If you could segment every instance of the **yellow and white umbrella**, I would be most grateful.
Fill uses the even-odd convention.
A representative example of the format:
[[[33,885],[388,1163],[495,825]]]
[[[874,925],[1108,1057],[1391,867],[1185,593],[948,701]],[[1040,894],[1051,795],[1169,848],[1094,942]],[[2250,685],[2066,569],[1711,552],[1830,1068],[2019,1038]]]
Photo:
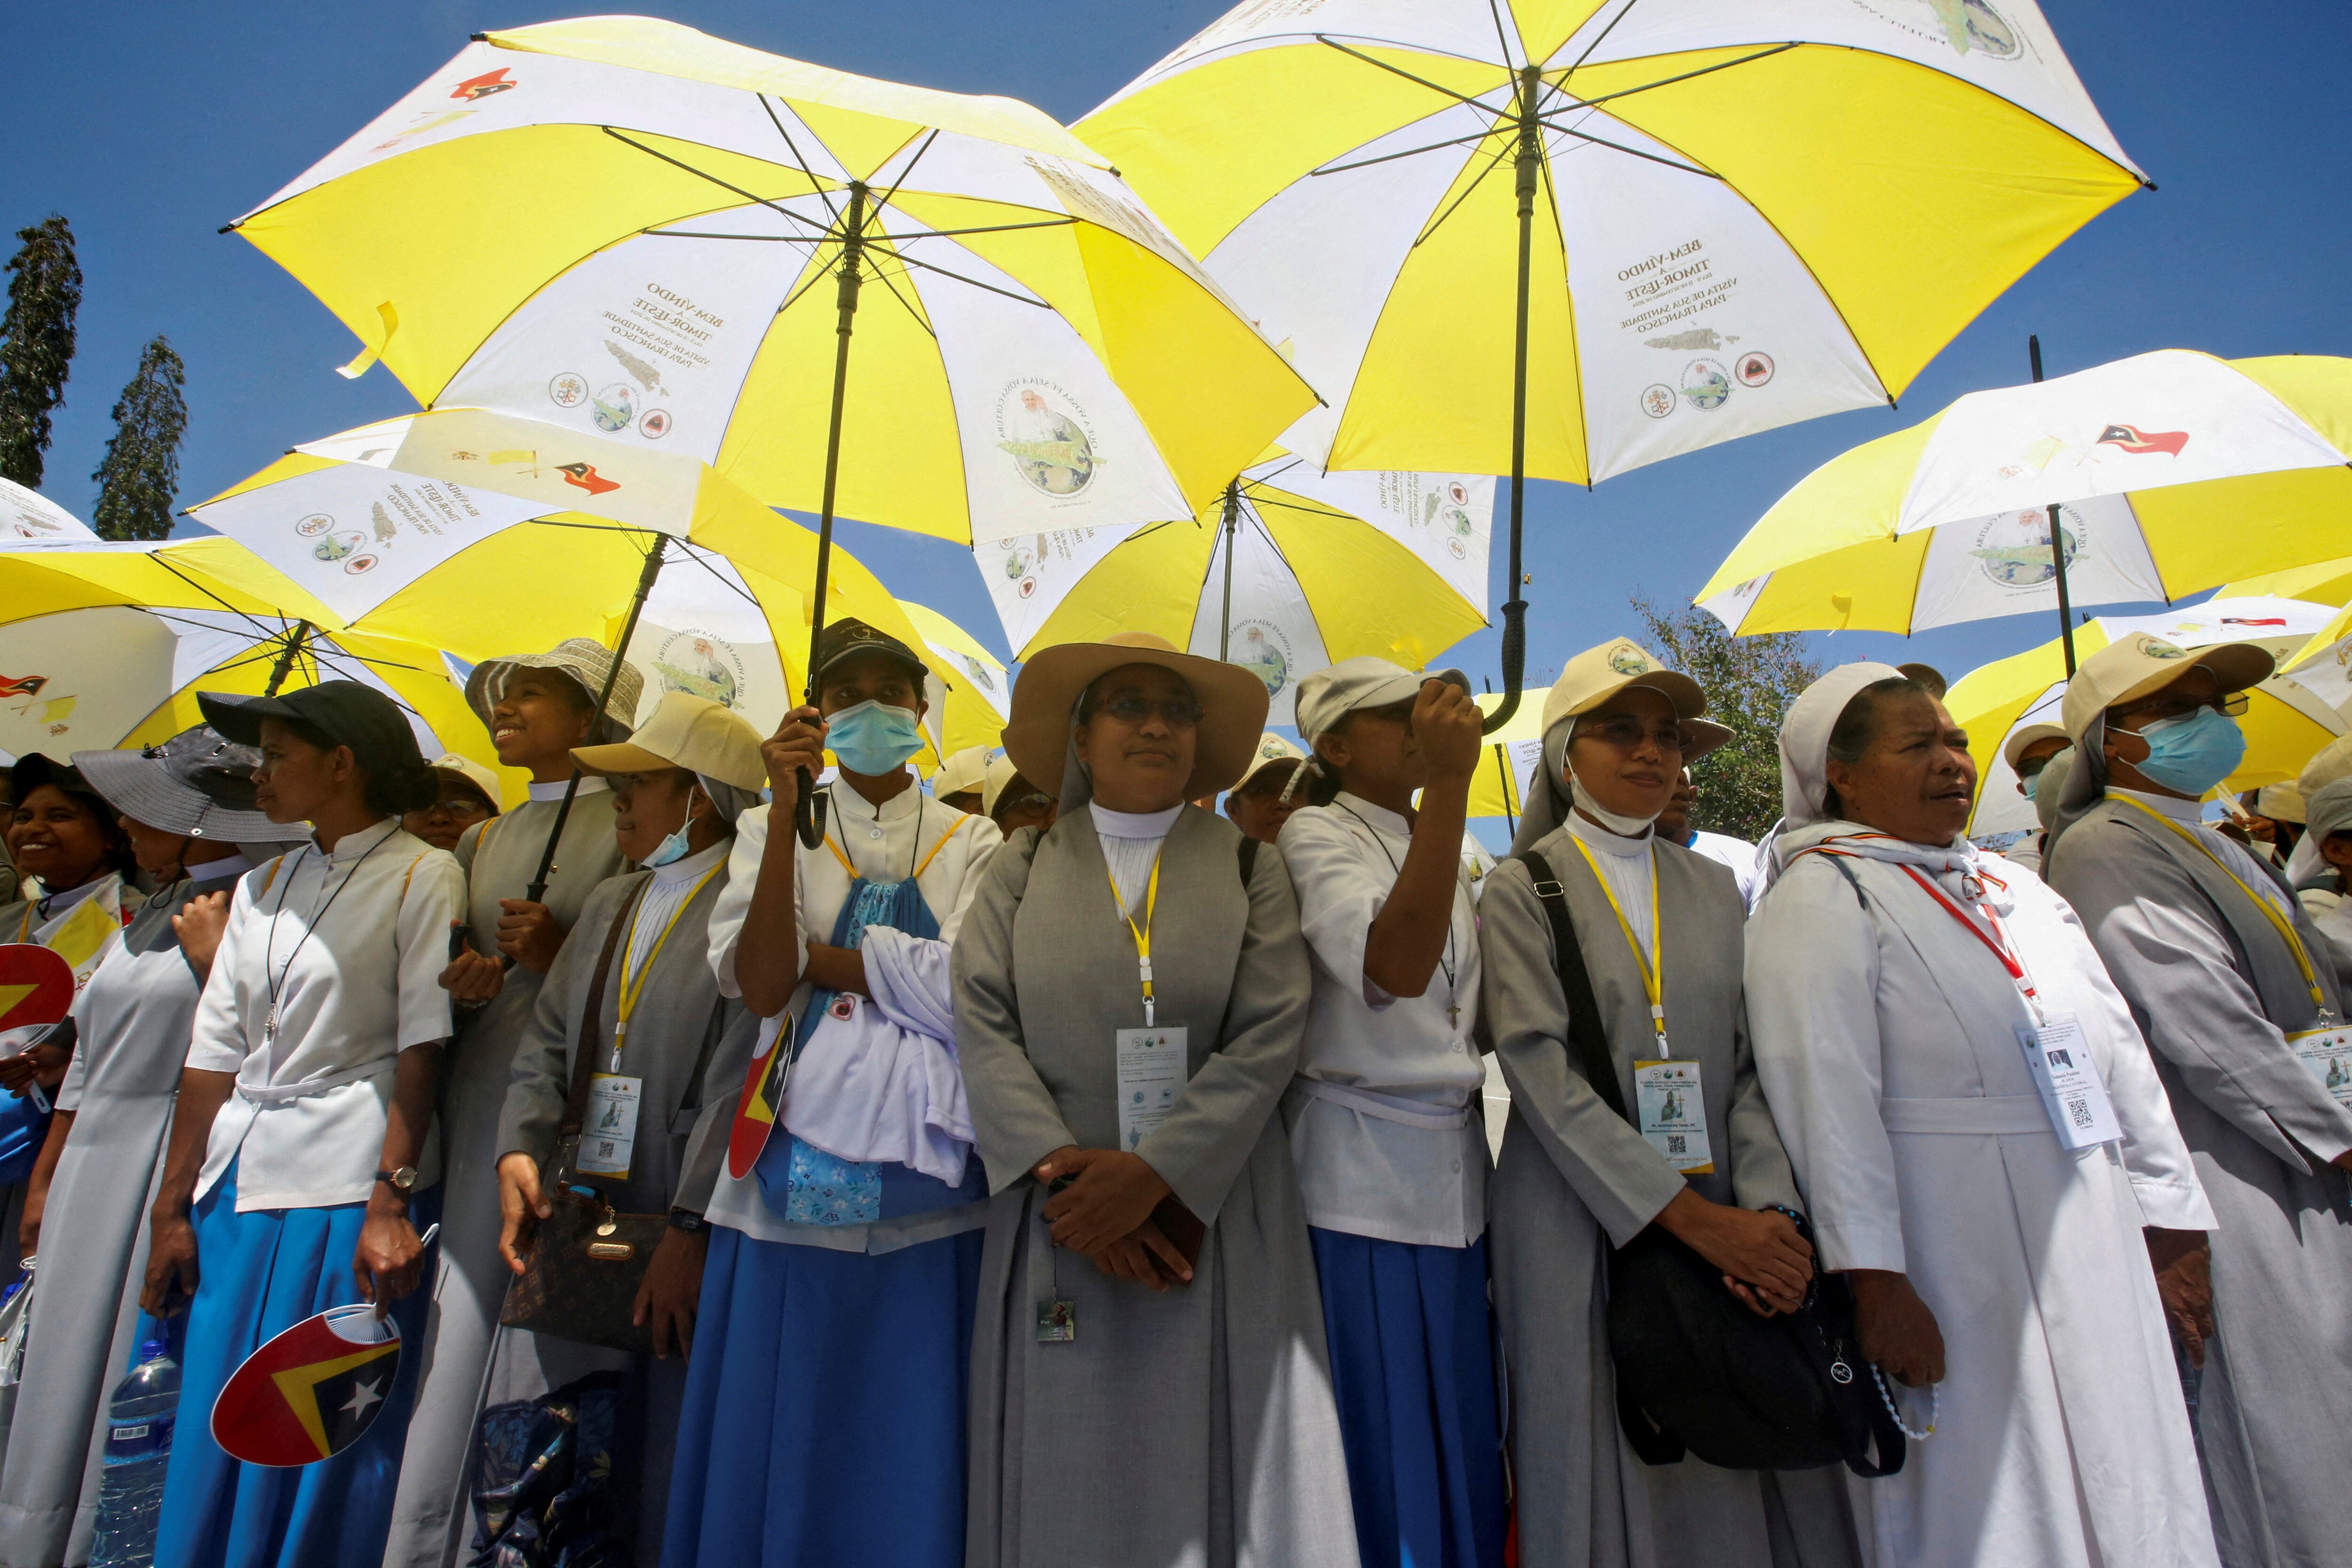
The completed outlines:
[[[1524,813],[1526,795],[1529,792],[1541,759],[1541,705],[1523,705],[1501,728],[1486,736],[1485,753],[1472,784],[1466,813],[1471,818],[1500,816],[1514,820]],[[1502,701],[1498,695],[1486,693],[1475,697],[1482,710],[1492,714]]]
[[[1120,630],[1153,632],[1196,653],[1244,664],[1266,684],[1273,702],[1268,723],[1289,726],[1296,685],[1305,674],[1339,659],[1370,653],[1420,669],[1482,625],[1495,481],[1481,476],[1409,473],[1321,473],[1299,456],[1278,454],[1244,470],[1224,496],[1192,520],[1141,528],[1058,531],[975,547],[975,556],[1010,642],[1021,657],[1055,643],[1094,641]]]
[[[2057,724],[2065,688],[2064,650],[2056,641],[1975,670],[1951,685],[1945,699],[1951,714],[1969,732],[1981,782],[1967,832],[1980,841],[2036,831],[2033,805],[2017,790],[2017,779],[2002,755],[2010,736],[2026,724]],[[2284,672],[2289,659],[2329,618],[2328,607],[2284,598],[2216,598],[2194,606],[2150,616],[2095,618],[2076,631],[2076,651],[2084,657],[2123,637],[2144,632],[2191,651],[2221,643],[2252,642],[2268,649]],[[2275,674],[2250,694],[2248,710],[2238,721],[2249,742],[2245,759],[2221,789],[2233,793],[2295,777],[2313,754],[2347,728],[2346,718],[2300,673]]]
[[[2231,580],[2216,589],[2216,598],[2255,597],[2281,597],[2339,606],[2352,601],[2352,557],[2344,557]]]
[[[2042,382],[1968,394],[1928,421],[1841,454],[1800,482],[1755,525],[1696,598],[1736,632],[1852,629],[1909,632],[1996,615],[2058,610],[2061,580],[2052,550],[2053,510],[2066,555],[2063,582],[2074,603],[2179,600],[2244,573],[2276,571],[2342,556],[2352,519],[2352,359],[2297,355],[2228,361],[2186,350],[2142,354]]]
[[[2281,666],[2352,723],[2352,608],[2347,608],[2328,619],[2307,641],[2285,655]]]
[[[960,540],[1192,515],[1314,396],[1084,142],[1029,105],[872,80],[743,47],[663,20],[608,16],[491,32],[233,226],[318,295],[421,402],[484,407],[565,425],[575,433],[703,460],[770,505],[851,517]]]
[[[0,541],[19,540],[94,543],[100,538],[89,526],[39,493],[0,477]]]
[[[1012,678],[1004,664],[966,630],[937,611],[910,601],[900,601],[907,618],[932,657],[927,664],[950,686],[935,737],[942,758],[970,747],[998,747],[1003,728],[1008,719]]]

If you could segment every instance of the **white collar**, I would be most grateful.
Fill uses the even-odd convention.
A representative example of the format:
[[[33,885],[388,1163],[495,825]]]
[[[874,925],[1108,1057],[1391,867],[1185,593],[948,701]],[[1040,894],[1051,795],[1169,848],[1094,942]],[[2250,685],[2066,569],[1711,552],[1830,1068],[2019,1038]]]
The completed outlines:
[[[1411,838],[1412,823],[1400,813],[1370,801],[1343,789],[1334,799],[1332,803],[1349,810],[1370,826],[1397,837]]]
[[[1114,810],[1090,800],[1088,808],[1099,836],[1132,840],[1149,840],[1165,838],[1184,808],[1184,801],[1160,811],[1143,813],[1127,813]]]
[[[2202,825],[2202,801],[2187,800],[2166,795],[2119,787],[2111,784],[2106,793],[2140,803],[2168,818],[2193,827]]]
[[[339,864],[355,861],[400,831],[400,819],[395,816],[388,816],[364,828],[349,832],[339,839],[333,850],[323,857],[331,864]],[[310,848],[319,849],[314,836]]]
[[[905,789],[877,806],[845,779],[837,778],[826,789],[836,814],[876,822],[892,821],[918,811],[924,797],[919,782]]]
[[[1627,860],[1649,855],[1654,834],[1649,831],[1640,837],[1622,836],[1587,819],[1580,813],[1570,809],[1568,824],[1570,831],[1583,844],[1605,853]]]
[[[570,786],[569,779],[547,782],[532,782],[528,785],[529,800],[533,802],[553,802],[562,800]],[[583,776],[579,780],[574,799],[609,789],[608,779],[600,776]]]
[[[730,835],[705,850],[665,865],[651,869],[652,886],[667,887],[698,876],[725,860],[734,843]]]
[[[110,881],[112,873],[102,872],[82,883],[52,894],[46,894],[37,902],[37,912],[39,917],[45,920],[74,907],[96,893]]]
[[[191,882],[198,884],[240,876],[251,868],[251,862],[243,852],[236,853],[187,869],[186,875]]]

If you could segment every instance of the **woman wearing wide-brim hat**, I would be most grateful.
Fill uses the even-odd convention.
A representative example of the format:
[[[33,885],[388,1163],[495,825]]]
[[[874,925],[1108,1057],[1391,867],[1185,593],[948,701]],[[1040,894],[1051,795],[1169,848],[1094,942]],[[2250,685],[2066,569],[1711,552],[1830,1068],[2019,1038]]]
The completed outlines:
[[[964,922],[955,956],[959,1050],[992,1197],[974,1340],[969,1568],[1198,1560],[1353,1567],[1358,1559],[1312,1255],[1277,1106],[1294,1070],[1312,984],[1291,883],[1279,852],[1188,801],[1229,787],[1253,759],[1268,703],[1265,687],[1244,669],[1181,653],[1157,637],[1125,633],[1103,643],[1051,647],[1026,663],[1004,745],[1025,777],[1061,779],[1061,816],[1051,831],[1017,832],[992,865]]]

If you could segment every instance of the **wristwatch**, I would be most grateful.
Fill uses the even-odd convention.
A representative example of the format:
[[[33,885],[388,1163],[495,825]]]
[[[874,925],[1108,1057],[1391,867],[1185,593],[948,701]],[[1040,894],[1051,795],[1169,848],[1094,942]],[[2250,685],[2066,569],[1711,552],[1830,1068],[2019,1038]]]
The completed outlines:
[[[690,1234],[705,1233],[709,1228],[709,1222],[700,1215],[684,1208],[674,1208],[669,1211],[667,1221],[670,1228]]]
[[[378,1169],[374,1174],[374,1180],[389,1186],[404,1201],[411,1197],[419,1178],[419,1172],[415,1166],[404,1166],[392,1170]]]

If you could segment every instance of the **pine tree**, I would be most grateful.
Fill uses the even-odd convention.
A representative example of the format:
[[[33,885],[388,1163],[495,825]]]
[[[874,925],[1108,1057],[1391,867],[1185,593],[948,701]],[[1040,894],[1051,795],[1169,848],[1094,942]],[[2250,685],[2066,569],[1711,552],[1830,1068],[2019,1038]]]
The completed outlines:
[[[51,412],[62,404],[76,344],[76,320],[83,283],[68,224],[55,213],[38,225],[17,231],[21,247],[6,263],[8,304],[0,322],[0,476],[37,490],[42,482],[45,454],[51,442]]]
[[[1801,633],[1775,633],[1733,637],[1714,615],[1692,606],[1668,610],[1637,594],[1631,604],[1646,626],[1654,649],[1671,667],[1692,675],[1708,695],[1707,717],[1732,729],[1734,738],[1691,767],[1698,790],[1691,826],[1758,841],[1782,814],[1778,742],[1779,727],[1789,706],[1821,673],[1819,664],[1806,658]]]
[[[161,539],[170,535],[178,476],[179,447],[186,424],[184,362],[160,334],[145,347],[136,371],[111,412],[117,429],[93,477],[101,488],[91,525],[100,537],[114,540]]]

